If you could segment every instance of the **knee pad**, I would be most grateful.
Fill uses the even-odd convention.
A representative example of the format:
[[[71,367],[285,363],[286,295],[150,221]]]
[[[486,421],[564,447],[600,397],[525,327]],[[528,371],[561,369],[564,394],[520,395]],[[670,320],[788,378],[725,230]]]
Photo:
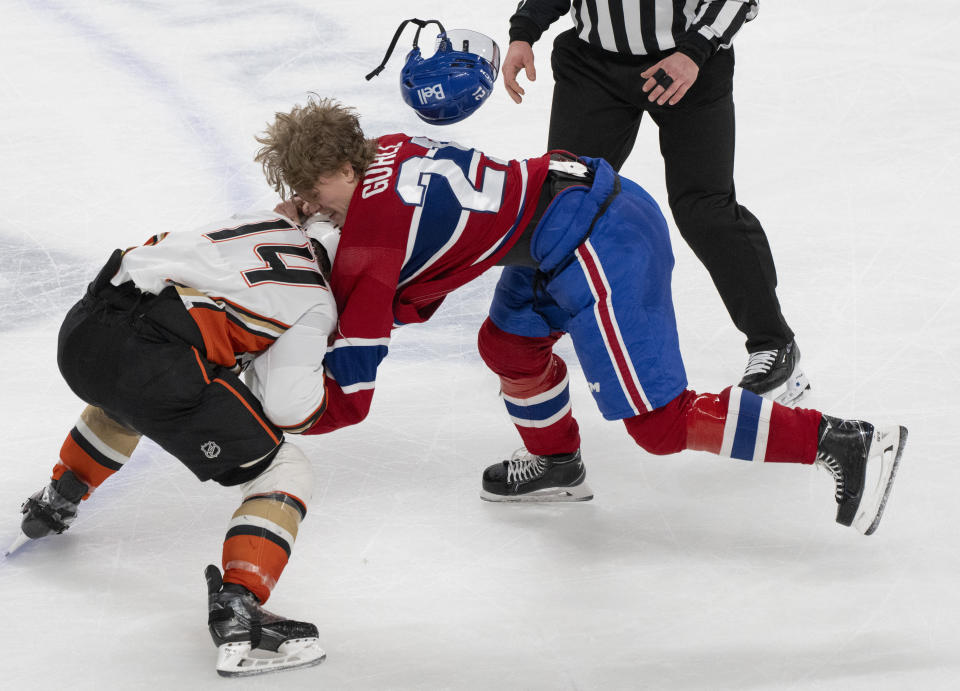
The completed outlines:
[[[696,393],[690,390],[686,390],[664,406],[634,417],[624,419],[625,428],[636,443],[651,454],[664,455],[676,453],[687,448],[687,417]]]
[[[305,506],[311,501],[314,484],[314,473],[309,461],[300,449],[288,441],[284,441],[278,450],[273,460],[267,468],[254,478],[242,485],[241,489],[243,498],[258,494],[266,494],[279,492],[293,496]]]
[[[510,334],[501,330],[488,317],[482,324],[478,333],[478,350],[482,360],[494,373],[501,374],[502,370],[509,369]]]
[[[520,336],[503,331],[487,318],[481,327],[478,336],[478,352],[485,363],[494,373],[509,379],[521,379],[533,376],[541,376],[551,363],[553,344],[557,341],[557,336],[539,337]]]

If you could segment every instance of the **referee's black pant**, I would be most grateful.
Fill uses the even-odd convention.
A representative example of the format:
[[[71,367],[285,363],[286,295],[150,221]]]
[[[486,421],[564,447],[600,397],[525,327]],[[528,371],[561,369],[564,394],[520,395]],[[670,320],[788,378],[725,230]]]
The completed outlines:
[[[572,29],[557,36],[551,58],[555,82],[548,147],[587,156],[605,158],[619,171],[634,146],[643,113],[648,112],[659,128],[660,149],[664,160],[668,201],[680,234],[706,267],[736,327],[747,336],[746,347],[751,352],[782,347],[794,337],[782,314],[776,294],[777,276],[768,241],[759,220],[736,200],[734,181],[735,123],[733,97],[734,54],[732,50],[721,50],[704,64],[695,83],[676,106],[660,106],[647,100],[640,73],[665,55],[625,56],[596,48],[578,38]]]

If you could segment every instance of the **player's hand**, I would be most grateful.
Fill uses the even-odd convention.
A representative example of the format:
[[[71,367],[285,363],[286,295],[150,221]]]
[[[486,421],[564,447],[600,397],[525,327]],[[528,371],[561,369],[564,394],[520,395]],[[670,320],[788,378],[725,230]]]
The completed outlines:
[[[502,63],[501,70],[505,87],[512,100],[516,103],[521,103],[525,90],[518,84],[516,77],[522,68],[528,81],[536,81],[536,70],[534,64],[534,56],[531,44],[524,41],[512,41],[509,46],[507,54]]]
[[[296,195],[278,204],[274,209],[275,213],[283,215],[301,225],[318,211],[319,207],[313,205]]]
[[[295,197],[283,201],[274,207],[274,212],[282,215],[289,219],[298,223],[302,223],[301,213],[298,205],[296,201],[297,197]]]
[[[693,60],[683,53],[675,52],[647,69],[640,76],[647,80],[642,87],[642,91],[649,94],[648,100],[662,106],[666,104],[674,105],[680,101],[697,79],[699,72],[699,68]],[[668,81],[661,77],[659,83],[654,77],[660,70],[664,71]]]

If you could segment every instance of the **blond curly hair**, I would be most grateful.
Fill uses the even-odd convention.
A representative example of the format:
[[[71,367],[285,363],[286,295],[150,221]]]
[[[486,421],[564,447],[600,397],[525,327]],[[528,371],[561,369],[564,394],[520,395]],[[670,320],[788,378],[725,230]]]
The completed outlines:
[[[261,164],[267,180],[283,199],[297,192],[312,189],[319,177],[330,175],[347,163],[352,166],[358,178],[363,176],[376,151],[376,140],[365,138],[355,111],[334,100],[311,94],[303,106],[297,105],[288,113],[276,113],[275,119],[256,140],[263,145],[253,159]]]

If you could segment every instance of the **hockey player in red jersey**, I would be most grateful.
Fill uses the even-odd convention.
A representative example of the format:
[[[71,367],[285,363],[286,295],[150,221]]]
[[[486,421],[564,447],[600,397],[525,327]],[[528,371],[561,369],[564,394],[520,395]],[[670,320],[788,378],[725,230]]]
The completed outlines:
[[[69,311],[59,333],[58,366],[73,391],[89,404],[65,440],[50,483],[23,504],[22,534],[10,551],[31,540],[62,532],[74,521],[79,505],[128,461],[143,434],[180,460],[198,479],[241,488],[242,502],[228,523],[222,554],[223,574],[212,564],[205,569],[209,599],[209,628],[218,650],[217,671],[228,677],[320,663],[324,659],[314,624],[288,620],[262,609],[286,565],[313,491],[313,474],[305,454],[284,438],[285,431],[298,432],[315,424],[326,408],[323,354],[336,321],[336,308],[317,259],[318,250],[297,224],[275,213],[240,216],[190,232],[156,235],[143,246],[114,252],[81,301]],[[244,368],[246,383],[237,374]]]
[[[393,327],[427,321],[448,293],[496,265],[505,266],[478,341],[482,358],[500,378],[503,398],[526,448],[522,452],[485,470],[482,497],[494,501],[562,501],[591,499],[581,458],[578,428],[571,412],[566,364],[551,349],[558,338],[568,332],[597,405],[608,420],[622,420],[631,437],[649,453],[668,454],[692,448],[743,460],[822,465],[836,477],[837,521],[869,535],[877,528],[906,439],[906,428],[833,418],[811,409],[791,409],[732,385],[717,394],[688,390],[678,342],[670,288],[673,259],[666,222],[653,199],[635,183],[620,176],[603,160],[548,155],[523,161],[502,161],[458,144],[396,133],[367,141],[353,112],[333,101],[313,99],[277,117],[261,138],[258,156],[270,184],[301,214],[326,213],[342,226],[330,283],[340,312],[337,334],[327,354],[328,412],[306,433],[322,433],[363,420],[371,404],[377,368],[387,353]]]

